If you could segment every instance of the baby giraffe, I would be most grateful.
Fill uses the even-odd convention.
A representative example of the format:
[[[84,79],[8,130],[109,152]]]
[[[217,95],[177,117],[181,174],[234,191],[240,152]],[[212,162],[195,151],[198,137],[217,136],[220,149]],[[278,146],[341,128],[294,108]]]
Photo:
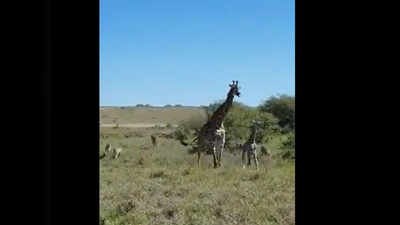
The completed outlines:
[[[251,164],[251,158],[253,158],[255,162],[256,168],[257,170],[258,168],[258,163],[256,150],[257,146],[256,141],[256,135],[258,127],[258,123],[256,121],[252,121],[253,123],[253,128],[250,136],[246,143],[242,145],[242,160],[243,168],[245,168],[244,162],[246,153],[247,153],[248,162],[248,166],[252,165]]]

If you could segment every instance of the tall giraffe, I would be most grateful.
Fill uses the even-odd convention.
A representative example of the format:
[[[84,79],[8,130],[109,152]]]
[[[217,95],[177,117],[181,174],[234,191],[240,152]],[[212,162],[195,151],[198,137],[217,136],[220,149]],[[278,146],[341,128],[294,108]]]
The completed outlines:
[[[227,95],[226,99],[218,108],[209,119],[206,124],[202,127],[197,137],[193,140],[191,144],[196,141],[197,144],[194,148],[198,155],[198,167],[200,164],[201,152],[211,151],[213,155],[214,168],[221,166],[221,160],[219,150],[217,156],[217,149],[220,144],[222,140],[222,133],[225,138],[225,132],[221,132],[222,122],[231,107],[232,107],[234,96],[240,97],[240,94],[238,85],[238,81],[233,81],[233,83],[229,85],[230,89]],[[187,146],[188,144],[181,140],[180,140],[183,145]]]
[[[247,153],[248,162],[248,166],[252,165],[251,164],[251,158],[253,158],[255,162],[256,168],[257,170],[258,168],[258,163],[256,150],[257,146],[256,141],[256,136],[258,129],[259,122],[257,122],[253,120],[252,123],[252,130],[249,139],[243,144],[242,149],[242,160],[243,168],[245,168],[244,162],[246,153]]]

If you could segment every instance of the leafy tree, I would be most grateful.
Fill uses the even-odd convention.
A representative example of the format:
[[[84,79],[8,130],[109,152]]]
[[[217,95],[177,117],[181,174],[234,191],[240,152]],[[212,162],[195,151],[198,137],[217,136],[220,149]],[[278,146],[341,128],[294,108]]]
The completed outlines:
[[[252,131],[251,125],[253,120],[261,122],[256,138],[257,143],[262,143],[267,136],[278,131],[278,120],[275,116],[270,113],[261,111],[257,108],[253,108],[246,105],[242,103],[234,102],[232,107],[226,116],[224,120],[224,126],[227,131],[226,136],[226,145],[228,149],[234,149],[236,145],[240,143],[243,144],[249,137]],[[224,101],[217,101],[217,102],[210,104],[207,110],[211,116],[222,103]]]
[[[285,140],[282,144],[282,148],[281,146],[282,151],[281,156],[285,159],[295,159],[295,136],[293,132],[292,132],[288,134],[287,140]]]
[[[271,97],[267,100],[260,106],[259,105],[260,111],[265,112],[272,113],[275,117],[279,119],[279,124],[282,128],[287,129],[289,129],[293,131],[295,128],[295,97],[285,95],[281,95],[277,97],[273,96]]]
[[[250,107],[242,103],[234,102],[230,110],[223,121],[226,132],[226,149],[233,151],[235,150],[237,145],[246,142],[252,131],[252,121],[255,120],[260,122],[258,132],[256,138],[257,143],[264,143],[268,136],[279,132],[280,130],[279,121],[272,113],[260,110],[260,107]],[[185,140],[194,138],[196,134],[223,102],[223,100],[213,102],[208,106],[202,106],[205,112],[205,115],[195,116],[180,124],[175,133],[175,138],[181,138]]]

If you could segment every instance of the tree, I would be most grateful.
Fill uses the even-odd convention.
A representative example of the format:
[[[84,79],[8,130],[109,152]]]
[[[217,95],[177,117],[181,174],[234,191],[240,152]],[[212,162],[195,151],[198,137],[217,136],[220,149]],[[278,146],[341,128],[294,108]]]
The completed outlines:
[[[294,130],[295,126],[295,97],[284,95],[277,96],[279,97],[272,96],[261,105],[259,106],[260,110],[260,111],[265,112],[272,113],[275,117],[279,119],[279,125],[283,128],[288,128],[292,130]]]
[[[286,140],[282,143],[281,150],[282,148],[281,156],[282,158],[287,159],[295,159],[295,136],[293,132],[290,132]]]

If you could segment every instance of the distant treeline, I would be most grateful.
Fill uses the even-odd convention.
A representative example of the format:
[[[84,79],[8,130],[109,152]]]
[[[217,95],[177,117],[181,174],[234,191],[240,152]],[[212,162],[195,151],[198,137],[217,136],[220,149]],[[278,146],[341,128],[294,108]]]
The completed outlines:
[[[148,104],[138,104],[134,106],[102,106],[99,108],[118,108],[122,109],[129,108],[171,108],[175,107],[175,108],[179,107],[192,108],[199,108],[199,106],[185,106],[181,104],[174,104],[176,105],[169,104],[162,106],[155,106]]]

